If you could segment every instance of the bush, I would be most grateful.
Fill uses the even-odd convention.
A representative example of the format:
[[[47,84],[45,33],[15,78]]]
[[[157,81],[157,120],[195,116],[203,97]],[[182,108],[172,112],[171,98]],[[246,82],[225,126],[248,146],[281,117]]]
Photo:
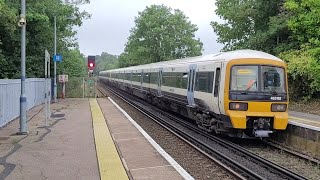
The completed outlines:
[[[289,82],[289,91],[291,98],[297,99],[300,98],[306,98],[308,99],[312,97],[319,97],[320,87],[320,65],[319,61],[320,48],[311,48],[305,45],[301,50],[297,50],[287,51],[278,56],[283,59],[287,62],[288,66]]]

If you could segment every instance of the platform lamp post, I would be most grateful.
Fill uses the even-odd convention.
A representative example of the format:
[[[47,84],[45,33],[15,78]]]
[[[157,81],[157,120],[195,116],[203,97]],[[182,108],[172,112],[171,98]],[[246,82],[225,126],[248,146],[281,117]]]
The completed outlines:
[[[26,115],[27,105],[27,98],[25,93],[25,89],[26,69],[26,0],[21,0],[21,12],[20,19],[18,23],[18,24],[21,28],[21,87],[20,106],[20,128],[18,134],[23,134],[21,135],[28,134],[27,127]]]
[[[54,61],[54,102],[57,102],[57,87],[56,72],[56,61]],[[56,27],[56,16],[54,16],[54,55],[56,55],[57,43]]]
[[[54,61],[54,102],[57,102],[57,77],[56,70],[57,68],[56,61]],[[54,16],[54,55],[57,55],[57,29],[56,25],[57,27],[57,22],[56,17],[58,16]],[[73,16],[71,17],[67,17],[64,19],[74,20],[77,18]]]

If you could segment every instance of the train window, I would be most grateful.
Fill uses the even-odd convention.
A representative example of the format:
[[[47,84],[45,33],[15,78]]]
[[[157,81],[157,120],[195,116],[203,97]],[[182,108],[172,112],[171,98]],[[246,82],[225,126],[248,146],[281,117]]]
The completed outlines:
[[[135,74],[134,78],[135,76],[134,81],[139,82],[141,82],[141,73],[133,73]]]
[[[156,72],[152,72],[151,74],[150,72],[150,84],[158,84],[157,80],[158,78],[158,74]]]
[[[181,87],[183,89],[187,89],[188,79],[188,73],[182,73],[181,84],[180,88]]]
[[[144,83],[150,83],[150,73],[144,73],[143,80]]]
[[[212,93],[213,80],[214,72],[197,72],[196,77],[196,84],[195,89],[196,91],[207,92]]]
[[[214,97],[217,97],[219,93],[219,89],[220,79],[220,68],[216,68],[216,75],[215,79],[214,92]]]
[[[181,86],[182,80],[182,73],[178,72],[175,72],[176,76],[176,86],[174,87],[181,88],[182,84]]]
[[[231,72],[231,85],[230,90],[241,91],[258,91],[258,83],[259,85],[258,78],[258,66],[248,65],[244,65],[240,66],[233,66]]]
[[[212,72],[208,72],[208,92],[211,93],[212,93],[213,89],[213,84],[214,76],[214,72],[210,71]]]
[[[138,73],[132,73],[132,75],[131,80],[137,82],[139,81],[138,78],[139,80]]]
[[[163,72],[162,75],[162,84],[165,86],[173,87],[177,87],[177,77],[175,72]]]
[[[279,67],[267,66],[261,66],[262,87],[262,91],[265,92],[278,93],[282,93],[286,92],[285,87],[285,78],[284,69]]]

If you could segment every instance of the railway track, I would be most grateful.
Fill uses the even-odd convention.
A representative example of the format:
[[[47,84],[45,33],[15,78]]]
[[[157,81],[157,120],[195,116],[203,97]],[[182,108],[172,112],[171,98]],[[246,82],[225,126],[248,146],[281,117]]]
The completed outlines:
[[[315,165],[320,166],[320,159],[313,157],[308,156],[310,155],[300,153],[294,150],[288,148],[282,145],[275,141],[271,140],[265,140],[262,142],[268,146],[272,147],[279,150],[292,155],[304,160],[308,162],[310,162],[314,164]]]
[[[238,145],[207,133],[195,126],[191,123],[178,117],[154,107],[149,104],[145,104],[142,100],[133,96],[129,99],[128,94],[124,95],[118,91],[117,92],[103,84],[103,88],[105,88],[147,116],[151,118],[168,130],[173,133],[204,154],[209,158],[223,167],[239,179],[307,179],[289,170],[260,157],[250,152]]]

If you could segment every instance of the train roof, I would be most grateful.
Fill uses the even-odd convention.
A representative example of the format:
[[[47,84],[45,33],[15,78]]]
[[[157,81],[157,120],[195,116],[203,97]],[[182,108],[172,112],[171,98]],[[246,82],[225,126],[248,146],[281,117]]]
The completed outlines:
[[[120,71],[130,70],[128,69],[133,70],[145,68],[156,68],[169,66],[174,65],[183,64],[196,63],[208,61],[225,61],[223,62],[229,61],[235,59],[254,58],[269,59],[278,61],[282,61],[282,60],[272,55],[261,51],[251,50],[236,50],[234,51],[222,52],[220,53],[204,55],[203,56],[189,57],[185,58],[166,61],[159,62],[155,63],[146,64],[128,67],[117,69],[107,70],[110,71],[117,71],[122,70]]]

